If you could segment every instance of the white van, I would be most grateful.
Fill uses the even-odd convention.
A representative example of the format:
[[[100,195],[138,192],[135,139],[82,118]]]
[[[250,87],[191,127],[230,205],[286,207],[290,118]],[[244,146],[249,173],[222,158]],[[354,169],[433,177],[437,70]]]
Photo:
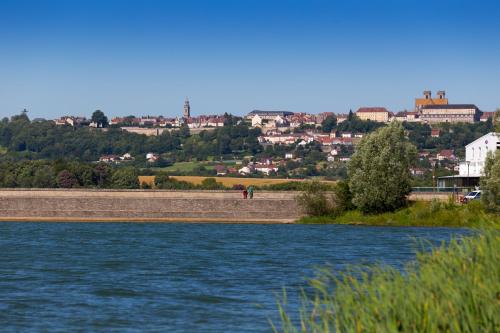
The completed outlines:
[[[481,192],[480,190],[476,190],[469,193],[464,197],[465,201],[478,200],[479,200],[481,196]]]

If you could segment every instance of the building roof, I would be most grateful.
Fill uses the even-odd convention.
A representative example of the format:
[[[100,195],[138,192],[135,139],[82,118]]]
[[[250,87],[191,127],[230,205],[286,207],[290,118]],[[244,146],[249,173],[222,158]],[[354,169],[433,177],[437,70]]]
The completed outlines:
[[[495,113],[494,111],[492,112],[487,112],[483,111],[480,118],[483,119],[493,118]]]
[[[440,179],[461,179],[476,178],[480,179],[480,176],[468,176],[456,175],[453,175],[449,176],[441,176],[437,178]]]
[[[464,147],[466,147],[470,146],[478,142],[485,140],[489,139],[487,138],[492,138],[494,141],[496,137],[497,142],[497,146],[499,142],[500,144],[500,132],[498,133],[494,132],[490,132],[482,136],[471,142]]]
[[[384,107],[362,107],[358,109],[356,113],[371,112],[381,112],[388,113],[388,110]]]
[[[453,150],[441,150],[438,154],[441,156],[446,156],[450,157],[455,155],[454,154]]]
[[[416,98],[415,101],[415,106],[417,107],[421,107],[429,105],[441,105],[448,104],[448,98],[432,98],[428,99],[424,98]]]
[[[478,109],[476,105],[472,104],[444,104],[442,105],[426,105],[422,106],[422,109]]]
[[[273,116],[287,116],[292,115],[295,113],[288,111],[281,111],[267,110],[269,111],[263,110],[253,110],[247,115],[250,116],[258,115]]]

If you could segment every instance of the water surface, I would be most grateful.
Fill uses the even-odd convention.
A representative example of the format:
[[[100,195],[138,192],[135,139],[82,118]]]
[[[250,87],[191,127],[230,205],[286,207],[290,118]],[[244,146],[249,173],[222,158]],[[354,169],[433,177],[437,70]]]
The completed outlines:
[[[43,331],[158,332],[269,332],[268,318],[277,321],[276,297],[286,286],[292,306],[298,304],[296,291],[305,285],[306,277],[313,277],[315,267],[329,265],[340,271],[347,265],[380,262],[400,268],[406,262],[415,258],[415,238],[424,238],[434,243],[449,240],[451,236],[466,233],[464,229],[370,227],[323,225],[285,225],[106,223],[0,223],[0,325],[2,332]]]

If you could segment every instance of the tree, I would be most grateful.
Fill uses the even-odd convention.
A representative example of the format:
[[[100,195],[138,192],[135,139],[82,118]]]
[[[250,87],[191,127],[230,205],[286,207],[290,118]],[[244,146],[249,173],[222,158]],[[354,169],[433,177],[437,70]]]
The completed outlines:
[[[348,166],[349,186],[350,190],[353,195],[353,203],[361,210],[366,213],[392,211],[407,204],[407,196],[411,190],[411,184],[412,178],[410,170],[416,155],[416,149],[405,137],[403,126],[398,123],[393,123],[389,126],[381,128],[362,139]]]
[[[495,113],[493,118],[493,122],[495,127],[496,132],[499,132],[500,134],[500,109],[497,109]]]
[[[105,163],[99,163],[94,167],[93,172],[94,176],[95,175],[97,185],[100,187],[104,187],[108,182],[111,175],[111,168]]]
[[[223,114],[224,122],[224,126],[232,126],[237,125],[238,121],[242,120],[241,119],[240,117],[233,116],[232,114],[228,114],[227,112]]]
[[[109,123],[108,124],[108,119],[105,115],[101,110],[97,110],[93,112],[91,119],[96,125],[97,123],[97,127],[107,127]]]
[[[27,111],[25,108],[19,115],[15,115],[11,117],[11,121],[14,122],[19,121],[24,122],[28,122],[30,121],[28,116],[27,115]]]
[[[33,176],[32,187],[37,188],[50,188],[55,187],[56,183],[56,181],[54,175],[54,171],[51,165],[42,165],[37,168]]]
[[[352,110],[349,110],[347,121],[352,121],[355,117],[355,115]]]
[[[337,123],[337,119],[335,115],[329,115],[324,119],[322,123],[322,127],[323,131],[329,133],[336,127]]]
[[[189,128],[187,124],[182,124],[179,130],[179,134],[181,138],[188,138],[190,136],[190,132]]]
[[[78,185],[78,180],[75,175],[71,172],[67,170],[62,170],[57,176],[57,185],[62,188],[70,188],[74,187]]]
[[[482,177],[480,182],[482,191],[481,199],[485,206],[487,210],[496,212],[500,212],[500,153],[496,152],[494,155],[490,153],[486,160],[484,171],[484,176]]]
[[[119,169],[113,173],[111,180],[113,188],[126,189],[139,189],[139,182],[138,177],[139,175],[137,169],[130,167]]]

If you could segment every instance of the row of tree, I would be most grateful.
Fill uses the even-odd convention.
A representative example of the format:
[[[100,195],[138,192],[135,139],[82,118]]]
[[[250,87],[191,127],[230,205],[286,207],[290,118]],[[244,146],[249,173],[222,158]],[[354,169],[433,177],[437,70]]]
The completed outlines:
[[[230,154],[255,154],[261,150],[257,137],[261,134],[259,129],[249,129],[246,125],[236,124],[232,116],[228,116],[228,125],[211,131],[203,131],[198,135],[191,136],[187,126],[183,126],[179,130],[165,131],[159,136],[148,136],[127,132],[117,128],[98,129],[86,127],[58,126],[52,121],[41,121],[31,122],[25,113],[9,119],[4,119],[0,124],[0,145],[4,150],[2,159],[74,159],[82,161],[97,161],[101,155],[120,155],[128,153],[139,159],[145,159],[145,154],[151,152],[166,154],[174,161],[189,160],[193,158],[204,160],[209,156],[222,156]]]
[[[138,178],[139,174],[139,169],[131,167],[123,168],[113,168],[104,163],[97,163],[97,164],[74,161],[53,160],[55,161],[41,160],[32,161],[28,160],[21,161],[8,161],[0,162],[0,187],[11,188],[19,187],[22,188],[74,188],[78,187],[97,188],[139,188]]]
[[[490,132],[495,131],[491,117],[486,122],[470,123],[443,123],[433,127],[440,130],[439,137],[431,137],[431,126],[427,124],[404,122],[403,125],[411,142],[416,146],[418,150],[438,150],[450,149],[454,150],[456,155],[464,158],[465,152],[465,145]]]

